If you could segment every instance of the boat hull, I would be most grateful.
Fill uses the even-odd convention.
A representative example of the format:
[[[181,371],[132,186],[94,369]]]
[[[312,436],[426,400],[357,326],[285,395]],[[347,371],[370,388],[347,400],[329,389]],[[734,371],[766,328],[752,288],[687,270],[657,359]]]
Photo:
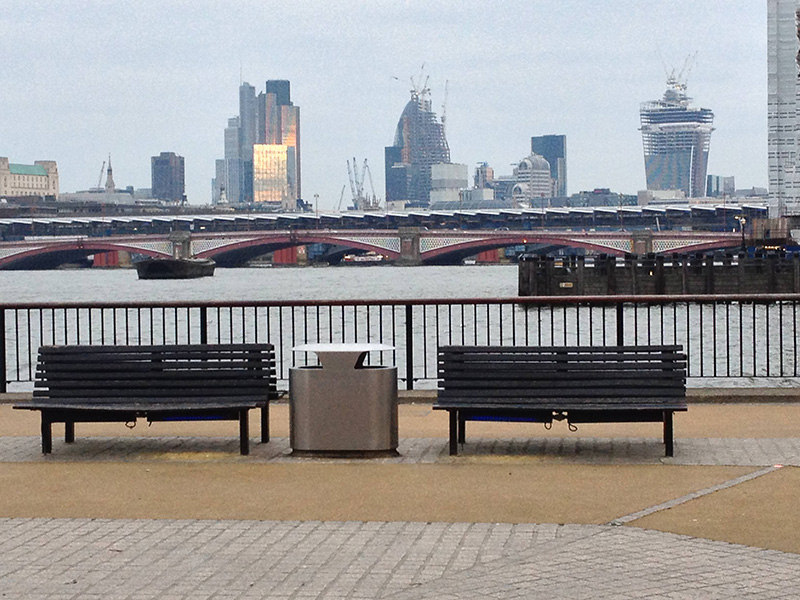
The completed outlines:
[[[135,263],[139,279],[191,279],[209,276],[213,276],[216,264],[213,260],[207,259],[148,259]]]

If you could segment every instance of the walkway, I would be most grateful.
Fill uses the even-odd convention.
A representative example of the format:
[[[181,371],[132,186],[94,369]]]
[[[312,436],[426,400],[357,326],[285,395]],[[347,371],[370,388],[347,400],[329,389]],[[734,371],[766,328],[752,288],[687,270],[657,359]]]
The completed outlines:
[[[289,455],[285,404],[273,410],[273,441],[266,445],[254,443],[250,457],[240,457],[234,424],[141,424],[131,432],[120,425],[79,425],[76,445],[56,441],[52,456],[40,455],[36,414],[0,408],[0,598],[52,599],[307,598],[477,599],[482,598],[796,598],[800,593],[800,516],[795,508],[800,486],[800,404],[695,406],[676,419],[676,456],[666,459],[654,424],[584,426],[578,433],[504,424],[468,425],[468,441],[459,457],[447,456],[444,416],[425,405],[401,405],[401,457],[366,461],[294,458]]]

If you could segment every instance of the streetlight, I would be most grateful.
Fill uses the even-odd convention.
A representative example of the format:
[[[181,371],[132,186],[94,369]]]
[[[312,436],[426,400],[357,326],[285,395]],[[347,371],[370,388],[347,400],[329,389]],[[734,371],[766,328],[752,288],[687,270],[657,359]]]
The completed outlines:
[[[739,215],[734,218],[739,222],[740,226],[741,236],[741,249],[743,252],[746,251],[745,234],[746,217]]]

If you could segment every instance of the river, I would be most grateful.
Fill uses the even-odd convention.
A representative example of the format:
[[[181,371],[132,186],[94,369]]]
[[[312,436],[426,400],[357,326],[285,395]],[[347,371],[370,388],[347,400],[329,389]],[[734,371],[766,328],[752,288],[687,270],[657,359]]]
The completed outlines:
[[[190,280],[138,280],[136,271],[131,269],[91,269],[28,271],[0,271],[0,303],[58,302],[75,303],[93,302],[192,301],[264,301],[380,299],[477,298],[492,297],[513,297],[517,295],[517,265],[470,265],[466,266],[427,266],[409,267],[387,266],[288,267],[217,269],[213,277]]]

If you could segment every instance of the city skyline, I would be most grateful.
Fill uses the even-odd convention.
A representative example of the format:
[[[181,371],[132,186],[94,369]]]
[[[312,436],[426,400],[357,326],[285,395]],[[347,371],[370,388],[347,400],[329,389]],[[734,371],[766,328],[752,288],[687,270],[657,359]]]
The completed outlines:
[[[558,133],[569,137],[569,192],[600,187],[631,194],[646,188],[638,105],[662,94],[666,71],[698,53],[687,83],[698,104],[714,108],[715,124],[708,173],[734,177],[740,187],[767,187],[766,84],[766,2],[735,0],[699,4],[685,0],[642,2],[537,1],[529,5],[489,10],[478,2],[392,3],[341,2],[334,6],[312,1],[296,7],[277,3],[237,2],[224,11],[190,10],[176,3],[109,6],[97,20],[89,7],[31,5],[13,0],[3,18],[5,34],[0,45],[9,66],[0,76],[0,113],[15,117],[0,120],[0,153],[26,165],[45,158],[58,161],[62,192],[91,188],[101,162],[112,153],[118,186],[147,186],[151,157],[166,147],[185,157],[187,197],[192,205],[211,202],[210,182],[222,148],[224,123],[238,112],[238,84],[274,78],[291,80],[294,103],[303,107],[303,198],[310,203],[319,193],[321,209],[334,209],[347,178],[346,158],[364,155],[372,164],[376,190],[383,190],[383,149],[391,143],[397,121],[422,64],[430,78],[432,109],[441,116],[447,80],[447,137],[453,162],[471,165],[487,161],[498,175],[507,175],[529,147],[530,137]]]

